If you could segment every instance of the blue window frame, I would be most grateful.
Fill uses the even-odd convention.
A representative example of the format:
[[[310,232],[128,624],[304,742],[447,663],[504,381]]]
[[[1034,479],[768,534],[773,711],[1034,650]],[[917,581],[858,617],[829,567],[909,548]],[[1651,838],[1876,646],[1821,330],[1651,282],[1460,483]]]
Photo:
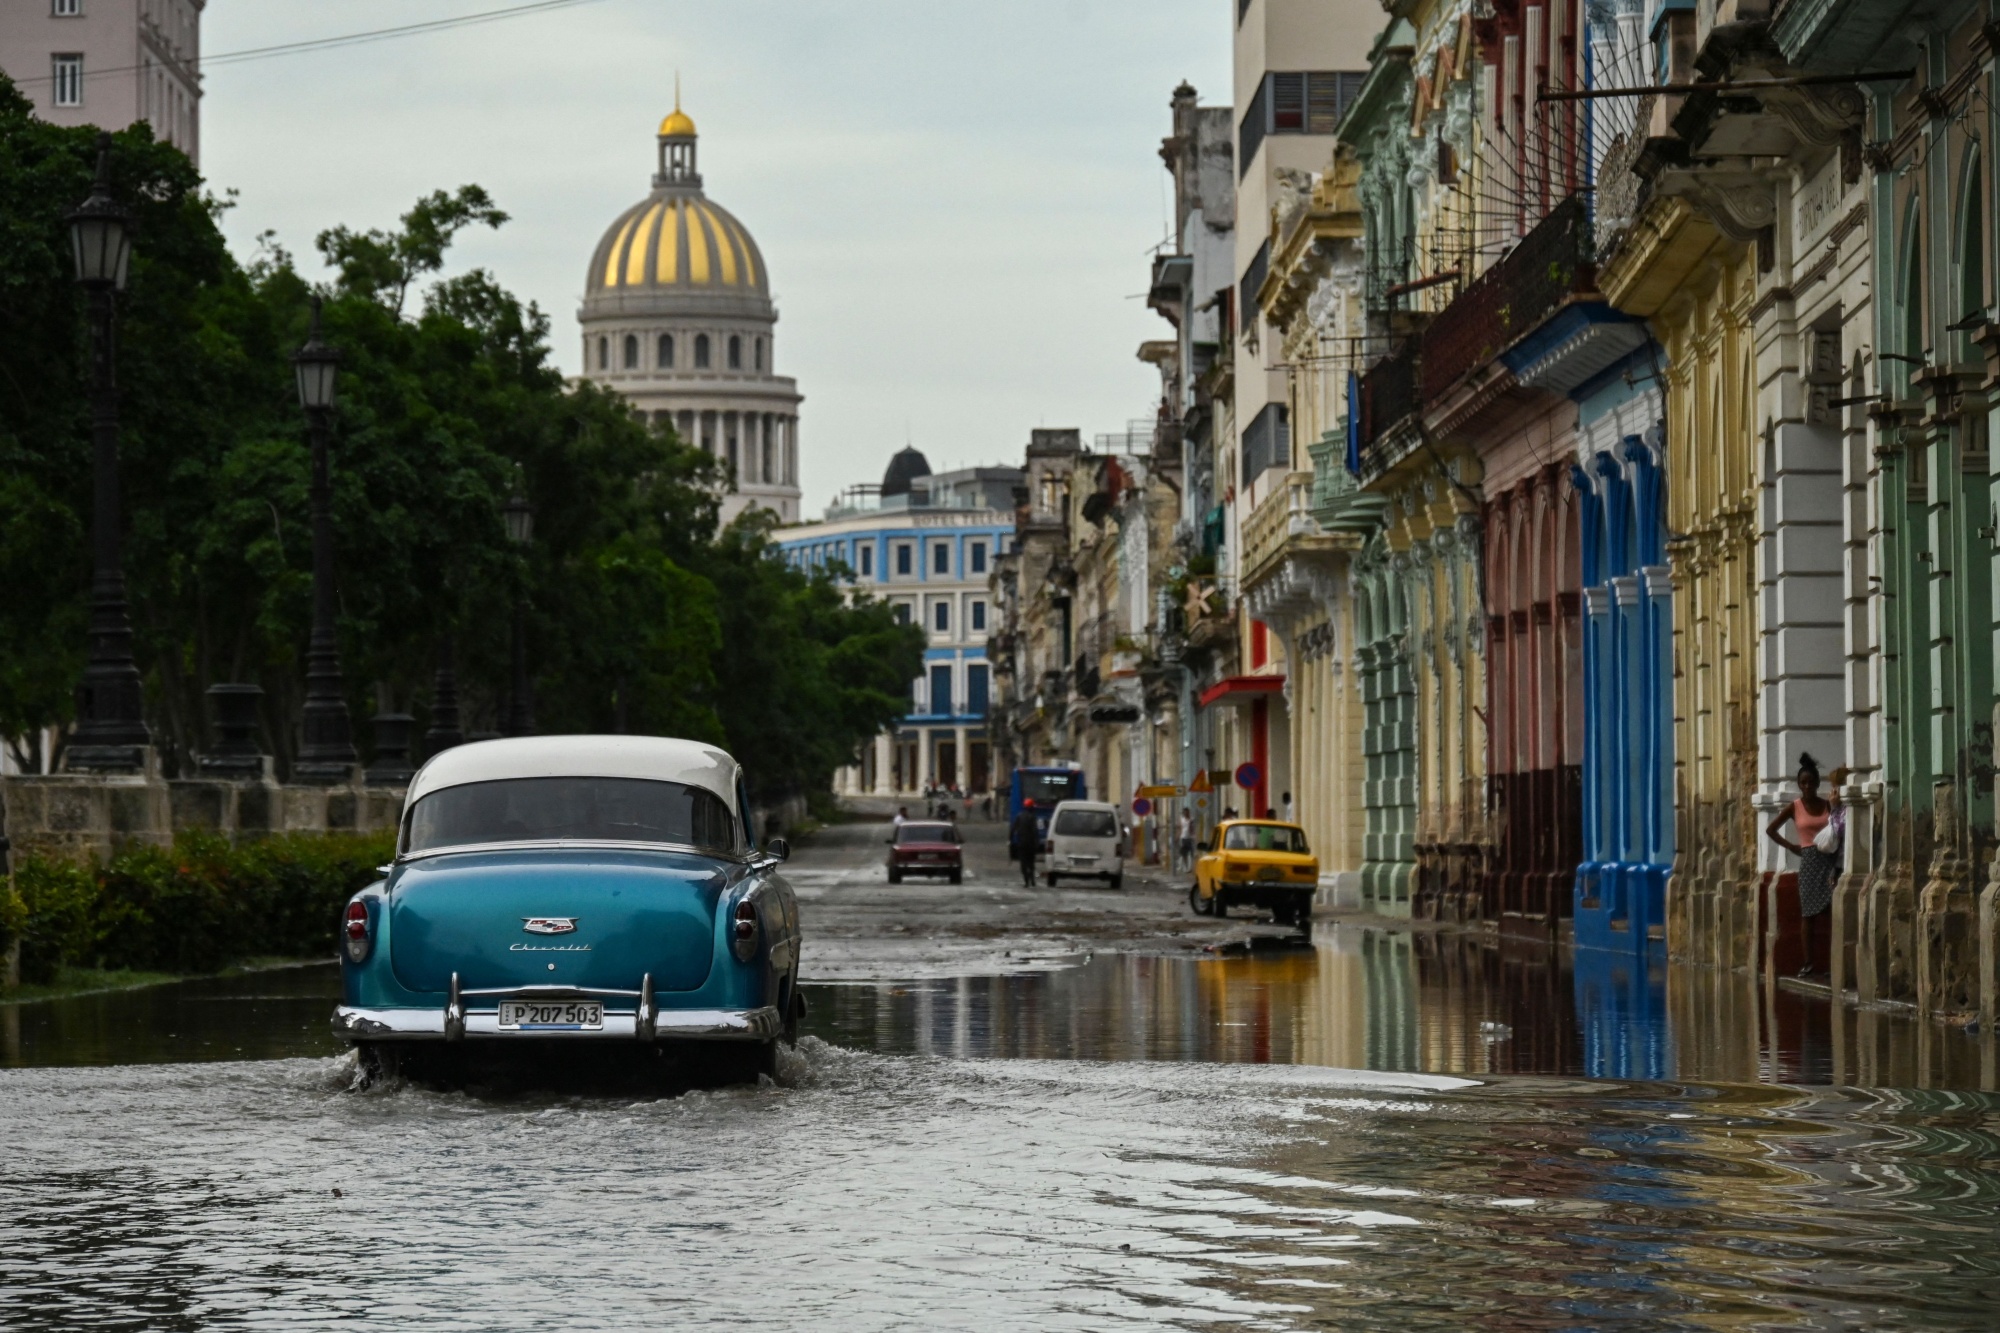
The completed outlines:
[[[933,613],[933,629],[939,633],[947,633],[950,628],[950,603],[945,600],[939,600],[934,604]]]
[[[931,714],[936,715],[950,715],[952,711],[952,668],[947,664],[931,666],[930,673]]]
[[[983,541],[975,541],[969,544],[968,560],[970,572],[976,574],[982,574],[987,572],[987,544]]]
[[[873,545],[865,542],[858,545],[857,549],[858,561],[858,573],[864,577],[872,577],[873,573]]]
[[[950,543],[940,542],[933,545],[933,554],[932,569],[935,574],[946,575],[950,574]]]
[[[906,576],[912,574],[912,546],[908,543],[900,543],[895,547],[896,563],[896,571],[898,575]]]
[[[970,603],[969,612],[970,621],[969,629],[974,632],[983,632],[986,628],[986,602],[979,600],[975,600]]]
[[[967,713],[973,716],[983,717],[987,714],[989,697],[988,666],[982,662],[967,665]]]

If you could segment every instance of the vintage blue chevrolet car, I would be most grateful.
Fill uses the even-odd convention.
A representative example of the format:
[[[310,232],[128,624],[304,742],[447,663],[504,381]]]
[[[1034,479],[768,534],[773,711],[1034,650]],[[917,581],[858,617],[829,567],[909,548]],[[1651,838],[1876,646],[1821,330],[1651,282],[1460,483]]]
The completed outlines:
[[[370,1068],[578,1047],[689,1053],[694,1042],[745,1077],[773,1068],[777,1041],[793,1038],[803,1005],[797,990],[800,935],[796,899],[777,868],[789,852],[782,839],[755,842],[742,771],[733,757],[705,743],[637,736],[550,736],[475,742],[444,751],[426,763],[408,788],[393,865],[347,904],[342,930],[342,998],[333,1023]]]

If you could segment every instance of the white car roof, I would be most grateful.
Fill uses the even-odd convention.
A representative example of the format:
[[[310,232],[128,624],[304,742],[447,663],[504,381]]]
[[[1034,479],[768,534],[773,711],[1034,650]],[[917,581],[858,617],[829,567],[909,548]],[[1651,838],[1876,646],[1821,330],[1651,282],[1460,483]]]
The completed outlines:
[[[423,765],[409,785],[405,807],[442,788],[505,779],[552,777],[613,777],[672,781],[701,787],[719,796],[736,814],[739,766],[729,754],[707,743],[659,737],[624,735],[565,735],[507,738],[463,744],[441,752]]]
[[[1054,808],[1057,812],[1071,808],[1089,810],[1103,810],[1117,813],[1119,808],[1115,805],[1107,802],[1077,799],[1059,801]]]

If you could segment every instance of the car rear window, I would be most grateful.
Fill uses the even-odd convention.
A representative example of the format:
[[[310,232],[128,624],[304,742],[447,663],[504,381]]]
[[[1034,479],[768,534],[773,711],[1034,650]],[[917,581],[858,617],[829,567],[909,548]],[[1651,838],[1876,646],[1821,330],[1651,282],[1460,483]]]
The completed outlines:
[[[1271,825],[1238,824],[1227,828],[1224,845],[1226,850],[1252,850],[1307,854],[1308,848],[1302,831],[1291,827]]]
[[[955,843],[960,841],[957,830],[953,825],[942,823],[906,823],[898,829],[898,842],[903,843]]]
[[[476,844],[564,839],[678,844],[730,853],[739,847],[735,821],[727,805],[711,791],[683,783],[644,779],[584,777],[546,777],[499,780],[444,788],[419,800],[408,819],[405,853]]]
[[[1053,834],[1060,836],[1102,838],[1114,838],[1120,835],[1118,825],[1113,812],[1098,810],[1065,810],[1058,813],[1054,823]]]

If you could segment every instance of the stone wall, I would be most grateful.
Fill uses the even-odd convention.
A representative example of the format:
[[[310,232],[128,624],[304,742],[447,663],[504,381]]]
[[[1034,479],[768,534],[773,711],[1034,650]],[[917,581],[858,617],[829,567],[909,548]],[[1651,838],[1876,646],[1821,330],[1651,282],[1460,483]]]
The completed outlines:
[[[0,808],[15,857],[39,855],[77,861],[107,858],[126,847],[170,844],[177,831],[197,829],[215,831],[238,841],[294,832],[364,832],[393,828],[401,814],[404,788],[359,785],[317,786],[279,784],[275,781],[169,780],[150,775],[66,774],[0,777]]]

